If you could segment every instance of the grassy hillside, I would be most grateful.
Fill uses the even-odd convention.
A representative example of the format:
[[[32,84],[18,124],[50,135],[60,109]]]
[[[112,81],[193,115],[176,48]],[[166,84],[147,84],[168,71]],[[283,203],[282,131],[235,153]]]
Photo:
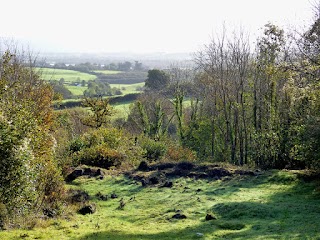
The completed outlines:
[[[121,91],[123,96],[124,95],[134,93],[139,93],[144,86],[146,84],[143,82],[139,83],[129,84],[110,84],[111,88],[119,88]]]
[[[83,95],[83,92],[88,88],[86,87],[71,85],[77,82],[84,80],[87,81],[96,79],[97,75],[85,73],[77,71],[61,69],[43,68],[39,68],[36,70],[40,71],[44,80],[56,80],[58,81],[62,78],[64,78],[67,89],[71,91],[74,96],[79,96]],[[137,88],[142,88],[144,85],[144,81],[139,83],[127,84],[110,84],[111,88],[115,87],[121,89],[123,95],[141,92],[140,90],[137,90]],[[102,70],[100,71],[94,71],[97,73],[103,74],[103,76],[121,74],[121,71]],[[130,77],[130,73],[125,73],[125,76]],[[136,73],[132,73],[133,77],[134,77]]]
[[[59,80],[64,77],[65,83],[70,84],[74,82],[78,81],[78,79],[87,81],[96,79],[96,76],[92,74],[85,73],[71,70],[58,69],[46,68],[37,69],[42,73],[42,77],[46,80]]]
[[[157,185],[142,187],[140,181],[133,180],[121,175],[107,175],[102,181],[94,178],[77,178],[73,183],[68,185],[68,188],[85,190],[90,194],[90,201],[97,205],[96,213],[83,216],[75,215],[65,220],[54,219],[47,222],[38,223],[43,227],[32,230],[17,230],[0,232],[0,238],[5,239],[129,239],[226,239],[320,239],[320,198],[319,191],[315,190],[318,185],[314,182],[310,182],[299,179],[297,173],[285,171],[270,171],[251,176],[236,175],[218,180],[209,179],[175,178],[168,179],[174,183],[172,188],[161,187]],[[113,193],[117,194],[119,198],[102,201],[95,195],[99,192],[109,196]],[[187,219],[177,219],[171,218],[177,213],[186,215]],[[217,219],[208,221],[204,220],[208,212]],[[119,209],[119,202],[122,197],[125,204],[124,209]],[[147,172],[142,174],[153,174]]]

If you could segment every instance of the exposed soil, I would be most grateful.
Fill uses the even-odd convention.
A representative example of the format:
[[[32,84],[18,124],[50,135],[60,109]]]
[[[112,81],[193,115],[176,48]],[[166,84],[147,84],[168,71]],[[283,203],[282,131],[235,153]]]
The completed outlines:
[[[77,178],[81,176],[94,177],[101,180],[104,178],[104,174],[102,170],[100,168],[83,166],[79,166],[76,168],[72,168],[69,170],[69,174],[66,176],[65,181],[67,182],[71,182]]]
[[[148,164],[147,162],[143,161],[136,170],[131,171],[126,173],[126,175],[135,180],[141,182],[142,186],[147,186],[156,185],[160,187],[172,187],[172,182],[167,179],[178,177],[187,177],[197,179],[206,179],[217,180],[230,177],[237,175],[243,175],[256,176],[261,172],[257,170],[254,171],[250,170],[241,170],[237,169],[235,170],[227,169],[215,164],[205,165],[197,165],[189,162],[169,163],[164,163]]]

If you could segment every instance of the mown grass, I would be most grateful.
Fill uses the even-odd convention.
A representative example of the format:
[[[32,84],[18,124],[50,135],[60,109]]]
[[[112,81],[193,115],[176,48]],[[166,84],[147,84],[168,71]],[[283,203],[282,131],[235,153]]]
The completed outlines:
[[[87,89],[89,88],[81,86],[76,86],[66,85],[66,88],[75,96],[83,96],[83,92]]]
[[[64,78],[66,84],[71,84],[80,80],[80,81],[85,80],[85,81],[92,80],[96,79],[96,76],[92,74],[85,73],[77,71],[61,69],[43,68],[38,68],[37,70],[42,74],[42,78],[45,80],[55,80],[59,81],[62,78]]]
[[[123,96],[124,95],[134,93],[139,93],[144,86],[145,84],[143,81],[142,83],[128,84],[110,84],[110,87],[113,88],[117,88],[121,90]]]
[[[271,171],[255,177],[239,176],[231,179],[214,181],[208,180],[196,180],[188,178],[173,179],[173,188],[142,187],[140,183],[130,180],[123,176],[107,176],[104,180],[88,179],[77,179],[68,187],[87,191],[91,197],[91,201],[97,204],[97,212],[91,215],[76,215],[70,220],[52,220],[43,228],[36,228],[32,230],[16,230],[0,232],[1,239],[121,239],[239,239],[320,239],[320,196],[314,192],[317,183],[307,183],[299,180],[293,173],[281,171]],[[105,201],[98,200],[94,195],[99,192],[106,194],[116,193],[119,198]],[[172,216],[179,210],[188,217],[182,220],[172,219]],[[204,221],[207,213],[215,215],[218,219],[209,221]],[[123,210],[118,210],[120,198],[123,198],[126,204]]]
[[[130,107],[132,103],[133,102],[126,102],[124,103],[116,104],[112,105],[112,106],[114,110],[113,114],[112,119],[122,118],[126,120],[130,112]]]
[[[120,89],[122,93],[121,95],[131,94],[134,93],[138,93],[142,91],[138,89],[140,88],[141,89],[144,85],[144,83],[137,83],[135,84],[110,84],[111,89],[112,88],[116,88]],[[87,89],[87,86],[81,86],[65,85],[67,89],[71,91],[74,96],[82,96],[84,91]]]

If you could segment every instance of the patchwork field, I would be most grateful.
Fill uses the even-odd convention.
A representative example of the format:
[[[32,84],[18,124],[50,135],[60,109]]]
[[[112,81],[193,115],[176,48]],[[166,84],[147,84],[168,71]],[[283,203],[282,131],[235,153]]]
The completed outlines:
[[[97,76],[90,74],[84,73],[77,71],[60,69],[42,68],[36,69],[41,73],[44,80],[55,80],[59,81],[62,77],[64,79],[64,83],[67,89],[71,91],[74,96],[79,96],[83,95],[83,92],[88,88],[85,86],[77,86],[73,83],[80,82],[83,80],[87,81],[89,80],[93,80],[97,78]],[[127,84],[110,84],[110,88],[116,88],[120,89],[123,95],[141,92],[141,90],[144,86],[144,82],[139,83]],[[101,73],[108,75],[112,75],[117,74],[122,72],[120,71],[103,70],[94,72]]]

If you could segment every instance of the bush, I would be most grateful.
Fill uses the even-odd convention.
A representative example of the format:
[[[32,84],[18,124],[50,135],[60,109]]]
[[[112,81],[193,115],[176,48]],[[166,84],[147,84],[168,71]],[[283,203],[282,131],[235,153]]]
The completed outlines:
[[[165,142],[159,141],[154,140],[146,137],[142,138],[142,139],[140,144],[142,148],[143,149],[145,150],[145,154],[144,157],[145,157],[149,160],[158,160],[165,155],[165,154],[167,150],[167,146]]]
[[[171,145],[173,146],[169,146],[167,151],[165,155],[165,157],[167,160],[176,162],[183,161],[190,161],[188,162],[195,161],[197,158],[195,152],[194,152],[188,148],[185,148],[181,146],[175,145]]]
[[[71,158],[74,165],[83,164],[105,168],[109,168],[113,166],[118,167],[124,162],[129,163],[134,166],[140,161],[143,155],[144,151],[140,146],[136,145],[134,141],[131,137],[120,130],[115,128],[99,128],[88,132],[70,142],[69,148],[69,158]]]
[[[72,152],[72,153],[77,152],[83,149],[85,146],[84,142],[79,138],[77,138],[72,141],[71,142],[69,146],[69,151]]]
[[[0,197],[1,208],[5,208],[7,213],[6,217],[11,223],[19,219],[25,220],[31,213],[38,214],[46,204],[55,204],[59,199],[60,194],[63,190],[63,185],[58,167],[53,155],[55,147],[54,140],[51,130],[53,126],[53,111],[52,107],[53,93],[51,86],[47,83],[41,80],[39,76],[32,67],[26,67],[23,56],[18,56],[7,51],[0,60],[0,100]]]
[[[107,169],[113,166],[118,167],[125,159],[125,155],[114,149],[109,148],[106,144],[102,144],[94,146],[93,146],[84,150],[79,152],[77,156],[77,160],[78,164],[83,164],[91,166],[101,167]]]

